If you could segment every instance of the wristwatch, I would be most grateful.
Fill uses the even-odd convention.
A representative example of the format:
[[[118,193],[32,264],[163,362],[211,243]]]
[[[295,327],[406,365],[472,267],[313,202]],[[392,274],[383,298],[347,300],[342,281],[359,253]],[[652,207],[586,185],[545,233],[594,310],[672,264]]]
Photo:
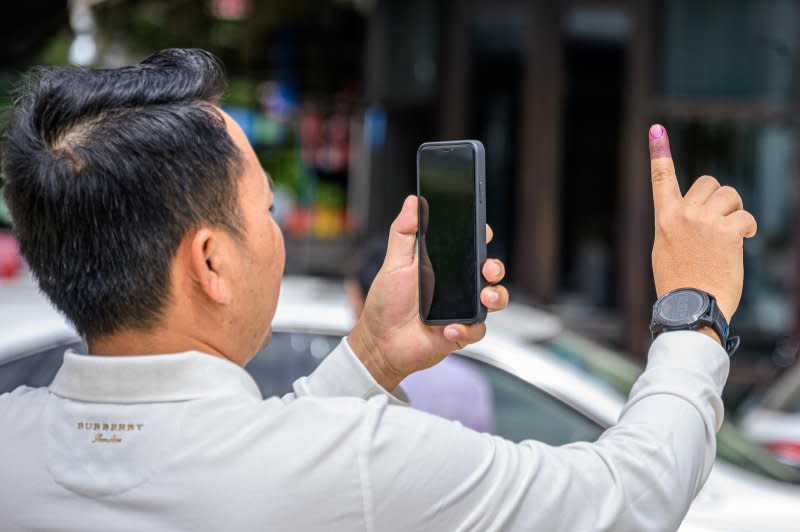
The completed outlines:
[[[729,324],[718,307],[716,300],[712,295],[700,290],[689,288],[682,288],[671,291],[659,298],[654,305],[650,327],[653,339],[663,332],[682,330],[696,330],[703,327],[711,327],[719,336],[723,346],[729,355],[733,355],[740,345],[740,340],[739,336],[729,337]]]

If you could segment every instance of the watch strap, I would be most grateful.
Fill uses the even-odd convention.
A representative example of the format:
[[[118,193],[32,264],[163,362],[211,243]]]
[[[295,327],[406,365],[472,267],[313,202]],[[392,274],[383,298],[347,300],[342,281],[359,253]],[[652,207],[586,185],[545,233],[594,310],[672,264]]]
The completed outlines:
[[[708,295],[710,302],[708,313],[708,318],[710,318],[711,326],[719,336],[723,345],[727,344],[729,333],[729,326],[726,319],[720,310],[714,297],[709,294]]]
[[[740,345],[741,341],[739,336],[729,337],[730,329],[729,324],[717,305],[716,299],[712,295],[708,294],[710,301],[709,312],[712,323],[711,326],[720,337],[723,347],[729,355],[733,355]]]

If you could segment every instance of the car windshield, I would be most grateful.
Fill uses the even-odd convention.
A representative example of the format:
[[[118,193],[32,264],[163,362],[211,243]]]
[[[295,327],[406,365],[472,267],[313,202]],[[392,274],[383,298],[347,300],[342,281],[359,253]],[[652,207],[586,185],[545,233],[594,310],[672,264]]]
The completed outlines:
[[[618,352],[604,347],[569,332],[564,332],[553,338],[539,343],[559,358],[606,384],[617,392],[627,397],[635,381],[643,370],[641,366]],[[725,421],[717,435],[717,457],[748,470],[770,478],[786,482],[800,483],[800,471],[777,460],[773,454],[743,436],[732,423]]]

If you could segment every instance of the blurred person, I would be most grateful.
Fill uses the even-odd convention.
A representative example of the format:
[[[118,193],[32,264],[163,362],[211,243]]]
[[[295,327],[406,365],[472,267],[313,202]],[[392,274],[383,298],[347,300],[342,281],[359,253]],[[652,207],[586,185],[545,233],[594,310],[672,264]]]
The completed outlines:
[[[22,387],[0,397],[0,513],[4,530],[296,530],[300,531],[399,530],[667,530],[677,528],[711,470],[723,409],[720,394],[730,367],[723,337],[709,327],[662,333],[652,342],[647,369],[636,382],[619,421],[596,441],[553,447],[532,440],[517,444],[405,406],[393,393],[403,379],[484,336],[484,324],[427,327],[418,319],[416,237],[417,198],[409,195],[390,229],[386,257],[372,285],[358,323],[312,374],[296,381],[289,395],[264,399],[243,367],[269,339],[285,258],[282,235],[268,212],[273,198],[269,181],[240,128],[217,106],[225,88],[222,66],[203,50],[162,50],[138,65],[119,69],[39,68],[20,89],[5,134],[2,159],[5,193],[23,254],[41,289],[88,340],[88,356],[69,351],[50,387]],[[734,190],[704,176],[682,197],[663,128],[654,125],[650,135],[656,228],[652,267],[658,296],[684,286],[711,293],[728,320],[738,308],[743,278],[742,239],[755,234],[755,222]],[[489,258],[481,270],[488,283],[479,298],[492,311],[507,306],[503,263]]]
[[[493,399],[491,387],[484,376],[466,362],[455,357],[446,356],[442,361],[430,368],[411,374],[401,382],[402,389],[406,394],[411,405],[420,410],[448,419],[456,420],[477,431],[488,432],[493,431]],[[345,280],[345,288],[348,300],[356,318],[360,318],[368,292],[383,263],[386,253],[386,238],[378,237],[369,240],[357,253]]]

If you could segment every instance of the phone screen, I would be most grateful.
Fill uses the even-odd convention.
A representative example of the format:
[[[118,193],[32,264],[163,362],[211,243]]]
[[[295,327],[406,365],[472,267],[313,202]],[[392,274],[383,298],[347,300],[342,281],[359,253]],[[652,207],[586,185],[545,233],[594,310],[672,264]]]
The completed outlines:
[[[419,156],[420,229],[420,310],[422,318],[430,320],[465,319],[477,316],[477,265],[475,187],[475,150],[470,144],[444,146],[428,146],[421,148]]]

